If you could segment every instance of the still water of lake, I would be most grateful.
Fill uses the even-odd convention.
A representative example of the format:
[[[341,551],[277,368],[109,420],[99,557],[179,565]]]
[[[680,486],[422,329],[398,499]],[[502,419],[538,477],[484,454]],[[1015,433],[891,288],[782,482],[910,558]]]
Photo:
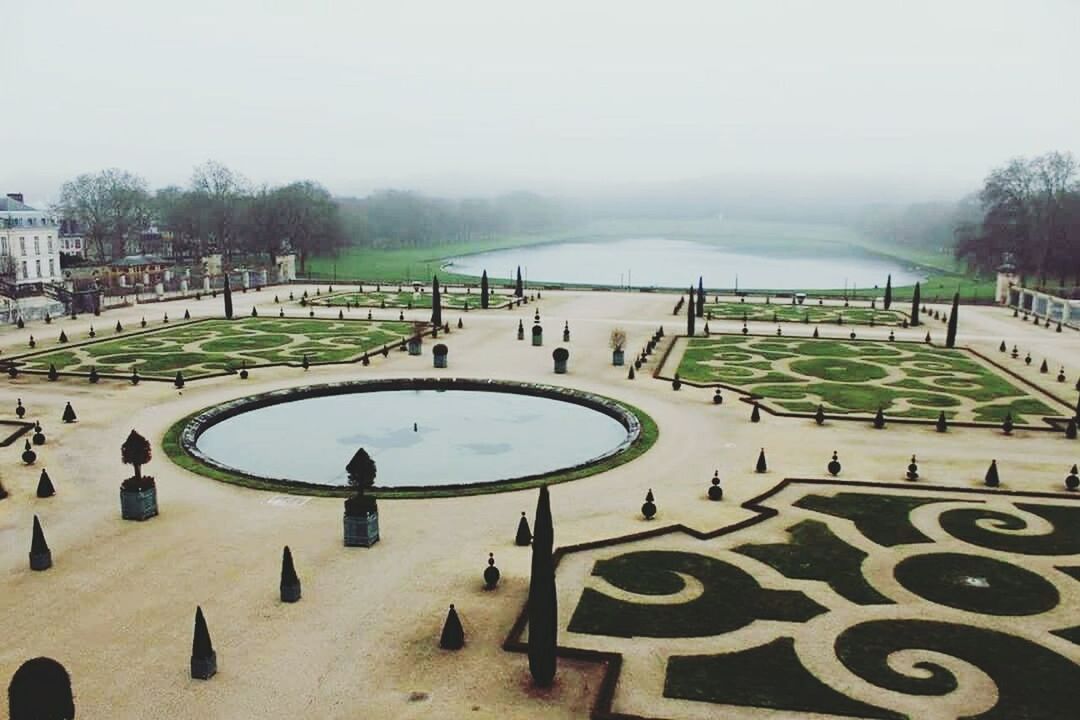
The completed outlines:
[[[492,277],[512,277],[519,265],[531,283],[572,283],[643,287],[687,287],[702,275],[706,287],[716,289],[818,289],[884,287],[887,275],[891,273],[894,286],[913,284],[926,276],[894,260],[867,254],[831,254],[755,254],[742,248],[735,250],[727,249],[721,244],[708,244],[694,241],[642,238],[600,242],[579,242],[539,245],[494,251],[453,258],[447,269],[456,273],[479,276],[486,269]]]
[[[198,439],[197,448],[214,460],[252,475],[332,485],[348,484],[344,468],[358,448],[365,447],[378,466],[376,485],[383,487],[460,484],[501,480],[547,472],[580,464],[611,451],[627,438],[627,430],[614,418],[581,405],[539,397],[501,392],[454,390],[395,390],[317,397],[276,404],[238,414],[210,427]]]

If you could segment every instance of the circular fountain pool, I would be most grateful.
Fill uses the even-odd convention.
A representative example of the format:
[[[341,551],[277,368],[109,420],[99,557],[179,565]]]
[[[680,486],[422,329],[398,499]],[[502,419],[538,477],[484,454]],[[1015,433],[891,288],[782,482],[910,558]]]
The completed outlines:
[[[639,412],[607,398],[561,387],[489,381],[433,379],[410,379],[331,384],[290,389],[248,397],[211,408],[178,424],[179,448],[172,452],[175,459],[197,472],[258,487],[340,494],[348,492],[344,466],[360,446],[366,449],[378,465],[377,488],[385,496],[463,494],[536,485],[590,474],[627,460],[643,452],[642,419]]]

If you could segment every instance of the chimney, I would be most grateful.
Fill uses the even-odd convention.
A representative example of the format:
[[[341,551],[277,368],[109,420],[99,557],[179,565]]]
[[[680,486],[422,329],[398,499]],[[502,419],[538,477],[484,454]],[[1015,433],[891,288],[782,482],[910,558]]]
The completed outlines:
[[[22,193],[7,193],[7,197],[20,203],[24,203],[24,197]]]

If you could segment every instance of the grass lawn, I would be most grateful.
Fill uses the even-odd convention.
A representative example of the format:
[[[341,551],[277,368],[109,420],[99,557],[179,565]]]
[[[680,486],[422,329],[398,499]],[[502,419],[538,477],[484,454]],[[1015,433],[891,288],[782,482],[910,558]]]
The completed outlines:
[[[387,291],[343,292],[309,299],[310,304],[336,307],[368,307],[377,308],[428,309],[432,308],[432,294],[426,289],[423,293]],[[443,309],[465,309],[476,310],[480,309],[480,292],[471,293],[441,293],[440,300]],[[503,308],[511,299],[508,294],[498,295],[489,293],[489,309]]]
[[[765,404],[786,412],[814,413],[820,403],[827,415],[874,414],[880,407],[887,416],[933,420],[943,411],[950,420],[998,423],[1010,412],[1016,424],[1036,424],[1043,416],[1063,416],[1064,410],[1052,408],[1044,396],[974,359],[967,351],[906,342],[818,340],[780,337],[772,338],[723,335],[689,339],[677,370],[683,380],[704,384],[722,383],[763,399]]]
[[[130,373],[134,367],[142,377],[172,378],[179,370],[187,380],[238,368],[281,363],[300,363],[305,356],[313,363],[345,362],[357,359],[366,353],[413,334],[413,325],[407,322],[274,318],[244,318],[231,321],[220,319],[178,323],[158,330],[120,335],[62,349],[28,354],[14,358],[22,369],[45,371],[52,365],[62,373],[88,373],[92,366],[100,373]]]

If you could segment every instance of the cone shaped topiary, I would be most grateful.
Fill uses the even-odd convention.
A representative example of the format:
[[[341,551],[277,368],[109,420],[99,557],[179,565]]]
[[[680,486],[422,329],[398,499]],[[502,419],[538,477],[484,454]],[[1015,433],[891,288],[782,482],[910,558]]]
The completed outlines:
[[[1065,431],[1065,437],[1068,439],[1077,439],[1077,420],[1074,418],[1070,418],[1067,423]]]
[[[991,464],[986,473],[984,479],[985,486],[996,487],[1000,484],[1000,480],[996,460],[992,460]]]
[[[535,684],[542,687],[549,687],[554,680],[557,664],[556,656],[558,616],[554,566],[552,553],[554,544],[553,525],[548,487],[541,486],[534,523],[535,534],[533,543],[529,593],[527,603],[529,635],[528,655],[530,671]]]
[[[441,295],[439,282],[437,276],[433,276],[432,305],[432,313],[430,322],[435,326],[439,326],[443,324],[442,318]]]
[[[67,401],[62,416],[62,421],[65,423],[73,423],[77,421],[77,417],[75,412],[72,407],[70,401]]]
[[[8,691],[9,720],[72,720],[76,717],[70,678],[67,672],[59,662],[47,657],[39,657],[24,662],[13,675]]]
[[[99,375],[96,369],[96,366],[92,366],[88,374],[88,381],[93,384],[98,383],[99,379]]]
[[[825,420],[825,415],[822,404],[818,404],[816,412],[814,417],[815,421],[819,426],[824,424]]]
[[[635,369],[633,364],[631,364],[629,368],[628,375],[627,374],[628,379],[632,380],[636,377],[635,373]]]
[[[500,580],[501,574],[495,564],[493,553],[489,553],[489,557],[487,562],[487,566],[483,572],[483,577],[486,590],[494,590]]]
[[[942,433],[946,432],[948,428],[947,420],[944,411],[940,411],[938,418],[936,422],[936,431]]]
[[[920,283],[917,282],[914,289],[912,299],[912,309],[910,314],[911,320],[910,325],[914,327],[920,325]]]
[[[515,545],[520,546],[529,546],[532,541],[532,535],[529,524],[526,517],[526,514],[523,510],[517,528],[515,539]]]
[[[815,326],[812,336],[814,339],[818,339],[820,337],[818,329]]]
[[[1007,413],[1002,423],[1001,427],[1004,434],[1009,435],[1012,433],[1014,426],[1012,417],[1011,413]]]
[[[761,448],[756,464],[755,469],[755,473],[763,473],[767,472],[767,464],[765,455],[764,448]]]
[[[836,476],[840,473],[841,469],[841,465],[838,459],[838,455],[836,451],[833,451],[831,459],[827,466],[827,470],[831,475]]]
[[[49,381],[54,381],[58,380],[59,374],[54,364],[50,364],[47,375]]]
[[[182,371],[177,370],[174,380],[174,384],[177,389],[181,389],[185,386],[185,381],[183,377]]]
[[[676,373],[672,381],[672,389],[676,391],[680,390],[682,382],[680,378],[678,373]]]
[[[885,426],[885,417],[883,413],[883,408],[879,406],[877,411],[873,420],[873,425],[875,429],[883,429]]]
[[[48,569],[52,566],[52,562],[51,551],[46,541],[38,516],[34,514],[33,519],[33,524],[31,548],[29,554],[29,562],[31,570],[40,571]]]
[[[951,348],[955,347],[957,331],[958,310],[959,300],[959,292],[955,292],[953,300],[952,309],[948,317],[948,322],[946,340],[946,347]]]
[[[62,343],[66,343],[68,342],[68,338],[65,331],[61,329],[61,332],[59,336],[59,342]]]
[[[55,495],[55,489],[50,477],[45,469],[42,469],[36,491],[36,496],[39,498],[48,498]]]
[[[191,318],[189,310],[185,309],[184,315],[183,318],[185,320],[190,320]],[[275,302],[277,302],[277,298],[275,295]]]
[[[301,366],[306,372],[310,367],[310,362],[307,354],[305,353],[302,357]]]
[[[206,622],[200,605],[198,606],[195,617],[190,667],[192,679],[210,679],[217,672],[216,654],[214,650]]]
[[[457,613],[454,604],[451,604],[441,633],[439,647],[445,650],[460,650],[464,645],[464,631]]]
[[[753,406],[750,418],[751,422],[756,423],[760,422],[761,418],[760,409],[759,404],[755,401],[753,404]]]
[[[279,588],[281,601],[289,603],[297,602],[301,597],[301,583],[296,572],[293,559],[290,548],[286,545],[283,549]]]
[[[1040,373],[1044,373],[1043,374],[1047,373],[1049,369],[1048,364],[1045,357],[1040,366]]]

